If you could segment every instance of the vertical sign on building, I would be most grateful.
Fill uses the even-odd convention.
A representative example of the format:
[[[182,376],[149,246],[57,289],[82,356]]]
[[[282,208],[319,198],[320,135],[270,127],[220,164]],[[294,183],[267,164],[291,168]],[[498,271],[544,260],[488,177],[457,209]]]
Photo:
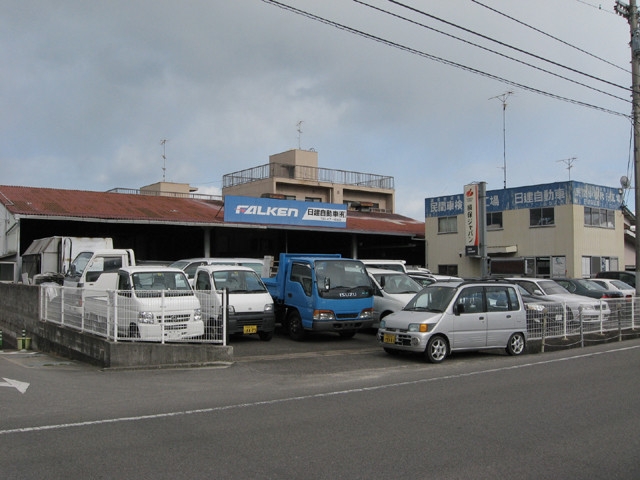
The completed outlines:
[[[471,184],[464,187],[464,217],[465,239],[465,256],[479,256],[479,235],[478,212],[478,184]]]

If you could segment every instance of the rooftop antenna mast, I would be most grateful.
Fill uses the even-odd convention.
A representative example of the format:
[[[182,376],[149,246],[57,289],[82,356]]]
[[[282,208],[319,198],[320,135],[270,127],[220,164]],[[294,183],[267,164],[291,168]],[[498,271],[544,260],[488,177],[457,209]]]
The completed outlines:
[[[568,166],[566,167],[569,172],[569,181],[571,180],[571,176],[570,174],[572,166],[573,168],[573,163],[578,159],[575,157],[571,157],[566,159],[557,160],[557,162],[562,162],[566,164]]]
[[[163,168],[162,166],[163,174],[163,180],[161,181],[165,182],[166,168],[166,154],[165,156],[166,150],[166,144],[167,140],[166,139],[162,139],[160,143],[162,145],[163,149],[162,157],[163,161]]]
[[[297,122],[298,141],[298,148],[300,151],[301,147],[301,141],[302,127],[303,121],[301,120]]]
[[[504,189],[508,188],[507,187],[507,175],[506,152],[506,108],[507,104],[506,99],[515,93],[512,91],[508,91],[500,95],[492,97],[488,100],[494,99],[498,99],[502,102],[503,108],[503,167],[502,167],[504,175]]]

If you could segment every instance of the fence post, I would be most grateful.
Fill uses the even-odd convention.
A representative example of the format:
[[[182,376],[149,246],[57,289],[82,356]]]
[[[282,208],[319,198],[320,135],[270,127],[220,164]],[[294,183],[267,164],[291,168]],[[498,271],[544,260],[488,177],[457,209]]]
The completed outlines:
[[[165,295],[165,289],[161,290],[161,343],[164,344],[165,342],[165,316],[166,312]]]
[[[581,348],[584,348],[584,331],[583,316],[582,311],[583,307],[581,305],[578,310],[579,310],[579,322],[580,340]]]
[[[227,346],[227,330],[228,308],[228,290],[225,286],[222,291],[222,328],[223,346]]]

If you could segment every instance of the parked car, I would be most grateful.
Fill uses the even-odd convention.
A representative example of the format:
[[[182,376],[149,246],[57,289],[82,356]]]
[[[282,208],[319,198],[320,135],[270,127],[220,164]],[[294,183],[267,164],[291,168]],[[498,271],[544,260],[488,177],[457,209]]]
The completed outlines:
[[[546,325],[546,329],[547,333],[556,326],[563,324],[565,317],[565,308],[562,303],[542,298],[542,297],[532,295],[520,285],[516,285],[524,303],[527,316],[527,333],[541,335],[544,322]]]
[[[438,281],[446,281],[461,282],[464,280],[459,277],[433,274],[423,269],[418,270],[412,269],[408,269],[407,274],[412,278],[419,283],[424,287],[429,285]]]
[[[524,277],[515,277],[506,279],[523,287],[531,295],[550,301],[563,303],[568,307],[566,323],[575,322],[580,318],[584,321],[592,321],[607,320],[612,312],[607,303],[603,301],[598,301],[590,297],[573,294],[552,279],[547,279]]]
[[[425,354],[427,360],[433,363],[441,363],[452,351],[504,348],[510,355],[518,355],[524,352],[526,344],[526,315],[524,303],[515,285],[504,282],[492,282],[473,281],[458,283],[448,282],[432,284],[422,290],[400,311],[392,314],[381,320],[377,336],[378,341],[387,353],[393,354],[403,351]]]
[[[593,281],[609,291],[618,291],[622,292],[625,297],[636,297],[636,291],[634,287],[626,283],[621,280],[614,279],[600,278],[594,278]]]
[[[598,299],[621,298],[624,296],[621,292],[613,290],[609,291],[600,285],[590,279],[576,278],[554,278],[553,280],[572,293]]]
[[[170,264],[169,267],[179,268],[184,271],[192,287],[196,270],[199,266],[214,265],[229,265],[246,266],[252,269],[261,277],[264,263],[263,259],[242,258],[206,257],[201,258],[193,258],[178,260]]]
[[[634,288],[636,287],[636,272],[632,271],[601,271],[596,274],[596,278],[605,278],[622,280],[624,282],[630,285]]]
[[[377,328],[380,320],[392,313],[400,310],[422,289],[421,285],[406,274],[401,272],[391,270],[372,268],[367,267],[367,271],[371,280],[374,291],[374,300],[373,304],[374,312],[374,318],[373,327]]]

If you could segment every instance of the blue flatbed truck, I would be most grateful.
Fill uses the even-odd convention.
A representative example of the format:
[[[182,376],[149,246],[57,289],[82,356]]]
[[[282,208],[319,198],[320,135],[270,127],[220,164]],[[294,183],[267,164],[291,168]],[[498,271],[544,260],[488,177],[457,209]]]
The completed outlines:
[[[275,277],[262,279],[274,301],[276,321],[286,328],[290,337],[295,340],[302,340],[308,332],[335,332],[346,338],[353,337],[358,330],[373,327],[373,290],[364,265],[360,260],[344,258],[339,254],[294,254],[282,253],[279,257],[278,271]]]

